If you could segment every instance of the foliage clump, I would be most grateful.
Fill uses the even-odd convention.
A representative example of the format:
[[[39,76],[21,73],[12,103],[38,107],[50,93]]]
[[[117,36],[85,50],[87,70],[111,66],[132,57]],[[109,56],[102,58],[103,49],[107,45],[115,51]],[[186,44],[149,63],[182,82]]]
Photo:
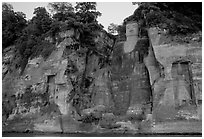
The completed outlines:
[[[173,35],[193,33],[200,31],[202,28],[202,3],[196,2],[141,2],[139,3],[135,3],[139,5],[139,6],[132,15],[125,19],[124,22],[131,21],[129,20],[139,21],[144,20],[145,22],[144,23],[146,27],[159,27],[163,29],[167,30],[170,35]]]
[[[21,12],[14,12],[13,7],[11,4],[6,3],[2,3],[2,48],[4,49],[9,46],[14,44],[17,39],[21,36],[22,32],[22,30],[26,27],[27,23],[26,19],[25,18],[25,14]]]

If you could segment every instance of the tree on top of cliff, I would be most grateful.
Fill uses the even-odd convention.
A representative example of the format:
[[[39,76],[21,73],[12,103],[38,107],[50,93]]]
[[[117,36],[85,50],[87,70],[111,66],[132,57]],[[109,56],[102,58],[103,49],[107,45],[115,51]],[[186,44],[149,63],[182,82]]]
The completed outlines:
[[[124,22],[132,20],[138,21],[141,20],[145,20],[144,24],[145,23],[146,27],[160,27],[160,28],[168,30],[171,35],[183,34],[192,33],[196,32],[202,29],[202,3],[196,2],[166,2],[168,3],[162,2],[140,2],[138,3],[133,3],[139,5],[139,7],[135,10],[134,14],[125,19]]]
[[[34,13],[32,14],[35,14],[31,20],[27,22],[29,23],[28,24],[26,28],[25,27],[21,36],[17,41],[17,51],[16,56],[17,54],[20,58],[20,61],[18,66],[21,67],[21,73],[23,73],[24,69],[25,68],[29,58],[32,58],[41,55],[44,57],[45,57],[51,53],[50,49],[53,49],[54,51],[52,44],[49,44],[45,43],[44,37],[47,32],[51,29],[52,19],[50,15],[46,10],[44,7],[38,7],[34,9]]]
[[[49,29],[50,31],[50,26],[52,22],[52,20],[49,14],[44,7],[38,7],[34,9],[34,13],[32,13],[36,15],[31,19],[31,24],[34,24],[36,26],[36,30],[38,30],[39,34],[40,35],[46,33]]]
[[[52,18],[55,20],[59,21],[63,21],[64,22],[66,20],[68,20],[68,18],[74,18],[76,17],[74,12],[74,8],[73,8],[71,3],[67,2],[52,2],[54,3],[50,3],[49,2],[48,7],[52,14]]]
[[[49,9],[53,14],[60,13],[66,14],[66,13],[70,12],[74,12],[74,8],[73,8],[71,3],[67,2],[52,2],[54,3],[49,3],[48,5]]]
[[[79,2],[75,3],[77,4],[75,7],[76,11],[76,15],[80,18],[77,20],[81,21],[81,22],[86,24],[89,23],[97,22],[97,17],[101,16],[101,13],[100,12],[96,10],[96,2]]]
[[[2,47],[3,49],[9,46],[10,45],[14,44],[17,38],[18,39],[21,35],[22,31],[26,26],[27,21],[25,19],[25,14],[21,12],[14,12],[13,9],[12,5],[11,5],[7,3],[3,3],[2,6]]]
[[[10,4],[6,3],[2,3],[2,11],[13,11],[13,6]]]
[[[82,27],[82,31],[80,36],[80,40],[83,48],[84,46],[90,50],[96,50],[95,48],[95,44],[94,40],[95,36],[96,36],[95,31],[100,30],[102,30],[103,26],[102,25],[98,23],[97,18],[99,16],[101,16],[101,14],[100,12],[96,10],[96,2],[77,2],[75,7],[76,13],[77,22],[83,25]]]
[[[118,27],[119,25],[112,23],[108,26],[108,32],[112,34],[117,34],[118,32]]]

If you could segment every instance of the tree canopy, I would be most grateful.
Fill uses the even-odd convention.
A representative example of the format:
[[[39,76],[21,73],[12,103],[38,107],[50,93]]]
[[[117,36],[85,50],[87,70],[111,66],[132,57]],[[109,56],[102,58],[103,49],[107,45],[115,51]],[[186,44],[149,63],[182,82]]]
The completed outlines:
[[[14,44],[16,39],[20,37],[18,36],[21,36],[22,31],[25,27],[27,23],[26,19],[25,18],[25,14],[21,12],[14,12],[13,9],[12,5],[7,3],[3,3],[2,6],[2,45],[3,49],[9,46],[10,45]]]
[[[80,18],[79,20],[83,23],[88,23],[97,22],[97,17],[101,16],[101,13],[98,11],[96,11],[96,2],[77,2],[75,8],[77,12],[76,11],[77,16],[81,17]]]
[[[114,34],[118,33],[118,25],[113,23],[111,23],[108,27],[108,32],[112,34]]]
[[[202,4],[199,2],[138,2],[133,4],[139,4],[139,7],[135,10],[134,14],[125,19],[124,21],[134,20],[137,21],[142,20],[146,21],[144,22],[145,26],[150,27],[160,27],[160,28],[168,30],[169,34],[173,35],[182,34],[192,33],[201,30],[202,26]]]
[[[50,3],[49,2],[48,7],[52,14],[52,18],[55,20],[60,21],[64,21],[69,19],[70,18],[74,18],[75,16],[74,9],[71,3],[67,2],[52,2],[54,3]]]

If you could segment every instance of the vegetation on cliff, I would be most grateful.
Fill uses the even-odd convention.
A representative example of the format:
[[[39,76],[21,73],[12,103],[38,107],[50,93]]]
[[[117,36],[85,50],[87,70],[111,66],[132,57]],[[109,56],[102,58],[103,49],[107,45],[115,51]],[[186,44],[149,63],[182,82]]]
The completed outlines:
[[[121,35],[125,34],[125,25],[127,21],[134,21],[143,22],[142,24],[146,27],[158,27],[167,31],[169,35],[185,35],[191,33],[195,33],[202,30],[202,3],[198,2],[133,2],[134,5],[137,4],[140,6],[135,10],[133,14],[125,19],[124,20],[123,25],[119,25],[119,26],[112,24],[109,27],[109,32],[111,33],[117,30],[117,32]]]
[[[27,22],[25,18],[25,14],[21,12],[14,12],[13,9],[12,5],[5,3],[3,3],[2,6],[2,47],[3,49],[9,46],[14,44],[16,39],[17,39],[21,36],[23,28],[25,28],[27,24]]]
[[[75,7],[72,7],[71,3],[63,2],[48,3],[49,10],[51,11],[51,15],[44,7],[38,7],[34,9],[34,15],[32,19],[27,22],[23,13],[17,13],[13,11],[12,5],[3,2],[2,8],[3,18],[3,49],[11,45],[11,44],[15,44],[16,51],[15,55],[18,60],[16,67],[20,67],[22,72],[22,73],[27,63],[29,58],[32,58],[41,55],[46,59],[51,53],[55,49],[54,44],[59,43],[60,39],[56,39],[59,32],[64,31],[71,28],[74,28],[78,30],[80,34],[80,42],[83,47],[94,49],[94,38],[95,34],[94,34],[93,30],[102,30],[103,26],[98,23],[97,18],[101,13],[96,10],[96,2],[78,2]],[[44,38],[51,36],[53,41],[51,42]]]
[[[51,53],[55,49],[54,44],[59,43],[60,40],[57,39],[57,34],[61,31],[71,28],[75,28],[80,34],[80,42],[82,46],[91,50],[94,50],[95,45],[93,40],[96,35],[92,30],[102,30],[103,26],[97,22],[97,17],[101,16],[100,12],[96,10],[96,2],[78,2],[74,8],[71,3],[65,2],[54,2],[48,4],[48,6],[50,13],[43,7],[39,7],[35,8],[34,13],[34,17],[30,20],[27,21],[24,13],[20,12],[14,12],[12,5],[5,3],[2,4],[2,43],[3,49],[11,45],[15,44],[16,52],[16,57],[17,65],[14,67],[19,67],[23,70],[25,67],[29,58],[32,58],[41,55],[46,59]],[[144,2],[137,2],[132,4],[138,4],[139,6],[132,15],[128,17],[124,20],[123,25],[116,25],[112,23],[108,28],[109,32],[113,34],[118,32],[120,36],[124,36],[125,32],[125,25],[127,21],[135,20],[142,23],[145,27],[158,27],[167,31],[171,35],[185,34],[199,32],[202,28],[202,4],[197,2],[193,3],[186,3]],[[51,42],[45,39],[48,35],[52,37],[53,41]]]

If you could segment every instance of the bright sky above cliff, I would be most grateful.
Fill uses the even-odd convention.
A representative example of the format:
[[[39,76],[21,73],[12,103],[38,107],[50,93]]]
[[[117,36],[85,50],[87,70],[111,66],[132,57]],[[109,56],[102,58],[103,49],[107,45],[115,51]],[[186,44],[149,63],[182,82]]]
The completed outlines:
[[[136,5],[132,5],[132,3],[130,2],[97,2],[97,10],[101,12],[102,14],[102,16],[98,18],[99,23],[101,23],[104,27],[106,30],[110,23],[121,24],[123,21],[123,19],[133,14],[134,10],[138,7]],[[48,2],[7,2],[13,5],[14,11],[21,11],[26,14],[27,19],[31,19],[33,15],[34,9],[34,8],[39,7],[46,7],[47,9]],[[74,6],[74,1],[73,4]]]

